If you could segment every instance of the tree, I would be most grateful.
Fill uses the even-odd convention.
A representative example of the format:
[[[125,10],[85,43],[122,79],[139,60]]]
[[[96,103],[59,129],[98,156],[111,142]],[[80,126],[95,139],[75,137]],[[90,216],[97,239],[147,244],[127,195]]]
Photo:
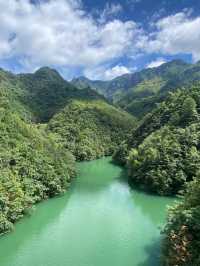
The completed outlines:
[[[188,96],[184,101],[182,107],[182,123],[184,124],[188,124],[188,122],[191,122],[196,120],[197,118],[197,108],[196,110],[197,105],[195,101],[192,97]]]

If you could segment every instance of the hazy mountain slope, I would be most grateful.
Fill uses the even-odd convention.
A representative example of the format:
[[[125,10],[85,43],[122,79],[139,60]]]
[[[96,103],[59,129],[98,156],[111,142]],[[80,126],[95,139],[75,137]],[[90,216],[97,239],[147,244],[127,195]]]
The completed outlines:
[[[128,93],[136,93],[136,97],[140,97],[140,98],[144,95],[152,95],[158,92],[161,88],[165,86],[169,80],[174,79],[182,72],[190,67],[190,65],[180,60],[176,60],[166,63],[159,67],[155,68],[150,68],[142,70],[138,72],[123,75],[112,80],[108,81],[93,81],[86,78],[82,77],[72,80],[72,84],[76,85],[77,87],[84,88],[89,86],[96,90],[107,98],[111,99],[116,101],[120,99]]]
[[[110,81],[92,81],[83,77],[73,80],[72,83],[77,85],[78,87],[82,88],[90,86],[109,99],[114,101],[116,105],[120,106],[120,107],[129,112],[140,119],[149,112],[155,108],[157,104],[163,101],[167,96],[169,91],[173,91],[178,88],[189,87],[199,81],[200,81],[200,63],[192,64],[188,64],[181,60],[174,60],[158,67],[149,69],[145,69],[136,73],[128,74],[116,78]]]
[[[125,96],[120,99],[117,104],[127,111],[139,118],[141,118],[146,114],[151,111],[155,108],[157,103],[160,103],[163,99],[167,97],[169,91],[173,91],[179,88],[186,88],[190,87],[194,84],[198,83],[200,80],[200,70],[199,63],[193,65],[188,64],[184,64],[183,63],[181,67],[181,60],[177,66],[177,61],[172,61],[172,62],[164,64],[156,69],[161,73],[161,77],[157,77],[152,80],[152,79],[144,81],[139,84],[134,88],[128,92]],[[139,87],[140,91],[139,94],[137,87]],[[170,75],[166,74],[169,70]]]

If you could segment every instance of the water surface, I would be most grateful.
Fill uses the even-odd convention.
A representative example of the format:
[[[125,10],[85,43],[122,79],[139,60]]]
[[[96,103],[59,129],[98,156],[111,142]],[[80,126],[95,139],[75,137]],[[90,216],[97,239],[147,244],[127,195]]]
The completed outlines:
[[[13,232],[0,238],[0,265],[3,266],[152,266],[159,265],[160,245],[160,229],[163,225],[166,217],[166,206],[173,203],[172,199],[148,195],[131,189],[123,179],[124,172],[121,168],[112,164],[110,158],[105,158],[90,162],[78,163],[79,173],[78,178],[75,179],[70,189],[64,196],[54,199],[48,200],[38,205],[35,211],[31,217],[26,217],[18,222]]]

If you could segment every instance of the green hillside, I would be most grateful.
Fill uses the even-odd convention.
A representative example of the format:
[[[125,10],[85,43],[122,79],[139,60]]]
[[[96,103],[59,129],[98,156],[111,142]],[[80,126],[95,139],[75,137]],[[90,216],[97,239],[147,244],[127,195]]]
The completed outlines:
[[[200,256],[199,252],[200,248],[200,226],[199,222],[200,218],[200,180],[199,175],[196,180],[188,184],[187,188],[186,193],[182,201],[174,207],[170,209],[167,224],[164,230],[163,235],[164,236],[162,252],[162,257],[163,265],[166,266],[172,265],[189,266],[200,265]]]
[[[88,79],[84,77],[82,77],[72,80],[72,84],[82,89],[89,86],[105,96],[105,97],[118,103],[123,107],[125,107],[137,98],[143,98],[149,96],[155,95],[160,91],[165,89],[166,87],[170,89],[173,80],[173,83],[178,77],[182,73],[186,70],[191,68],[194,65],[188,64],[181,60],[175,60],[164,64],[159,67],[145,69],[134,73],[126,74],[109,81],[99,81],[101,80],[93,81]],[[178,84],[178,80],[175,86],[175,83],[174,86],[175,88]]]
[[[52,197],[66,190],[70,182],[70,180],[74,175],[74,160],[72,155],[55,143],[53,136],[47,135],[47,133],[37,128],[37,126],[26,123],[16,114],[13,114],[12,111],[7,108],[1,107],[0,110],[0,166],[1,170],[0,187],[0,234],[1,234],[12,229],[14,223],[26,213],[30,210],[33,204],[49,197]]]
[[[134,118],[125,112],[116,108],[102,100],[74,100],[69,104],[59,113],[54,116],[50,121],[47,128],[52,132],[57,133],[60,143],[72,152],[78,160],[88,160],[100,157],[104,155],[111,155],[116,148],[121,142],[123,140],[127,138],[129,133],[135,126],[135,122]]]
[[[19,84],[26,92],[22,100],[27,107],[31,109],[37,121],[42,122],[46,122],[55,114],[59,111],[72,99],[98,99],[103,97],[99,95],[94,91],[88,88],[83,91],[78,89],[63,79],[57,71],[44,66],[33,74],[21,74],[16,77]]]
[[[199,85],[189,90],[179,90],[175,93],[173,93],[151,113],[143,121],[132,134],[130,138],[119,147],[114,156],[115,160],[122,164],[127,163],[129,168],[130,181],[149,191],[164,195],[176,194],[181,189],[187,181],[191,181],[198,171],[200,166],[199,139],[199,114],[200,106]]]
[[[189,87],[193,84],[197,84],[200,79],[200,63],[192,64],[186,63],[181,60],[174,60],[158,67],[145,69],[134,73],[124,75],[116,78],[110,81],[93,81],[83,77],[75,79],[71,83],[82,89],[89,86],[103,95],[108,99],[113,101],[118,106],[130,113],[139,119],[141,119],[150,112],[160,103],[165,99],[170,91],[174,91],[178,88]]]

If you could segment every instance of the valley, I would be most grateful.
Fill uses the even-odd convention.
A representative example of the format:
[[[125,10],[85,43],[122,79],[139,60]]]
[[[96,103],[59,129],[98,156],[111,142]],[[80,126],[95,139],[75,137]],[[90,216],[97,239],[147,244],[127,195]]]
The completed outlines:
[[[57,264],[68,263],[73,266],[93,265],[97,266],[110,260],[120,265],[125,258],[128,265],[143,265],[190,266],[198,265],[199,257],[199,229],[200,155],[200,93],[200,74],[199,63],[189,64],[177,59],[155,68],[121,76],[110,81],[91,81],[83,77],[67,82],[57,70],[47,67],[42,67],[33,73],[25,74],[16,74],[0,69],[0,164],[1,169],[0,188],[0,230],[2,245],[14,246],[17,241],[23,242],[20,226],[31,226],[30,239],[35,239],[34,218],[39,231],[42,227],[54,237],[50,240],[45,233],[44,240],[32,241],[20,249],[18,254],[13,250],[9,250],[2,265],[9,265],[9,259],[14,251],[12,266],[31,264],[31,251],[36,244],[39,252],[45,242],[54,241],[58,244],[57,253],[61,252],[61,261]],[[76,230],[86,226],[89,239],[83,255],[79,249],[79,262],[73,257],[76,251],[70,248],[67,235],[71,228],[77,238],[72,244],[79,248],[77,243],[88,237],[80,232],[76,236]],[[60,215],[52,213],[55,223],[49,227],[44,217],[44,224],[39,226],[37,213],[28,218],[37,203],[38,212],[47,205],[46,213],[52,204],[56,210],[61,204]],[[64,249],[59,249],[58,236],[63,235],[66,226],[66,238],[63,242],[69,251],[69,256],[65,257]],[[147,254],[146,247],[154,245],[157,241],[159,245],[152,249],[156,254],[157,262],[151,259],[156,255]],[[101,233],[107,225],[110,232],[108,243]],[[85,220],[83,211],[80,207],[83,203],[86,214],[90,209],[91,220]],[[96,246],[93,257],[89,252],[91,248],[91,238]],[[38,256],[37,265],[42,265],[43,256]],[[175,197],[182,197],[178,203],[172,204]],[[117,252],[121,247],[123,251],[117,260]],[[147,230],[145,238],[141,239],[141,232]],[[167,214],[166,204],[172,205]],[[136,235],[137,227],[141,222],[141,228]],[[75,206],[69,200],[74,198],[76,202]],[[78,220],[81,222],[74,227],[73,223]],[[47,256],[52,252],[46,247]],[[53,265],[54,258],[46,265]],[[160,208],[158,216],[154,211]],[[93,238],[96,232],[97,240]],[[108,245],[108,251],[103,248]],[[133,257],[130,255],[133,247]],[[111,254],[116,248],[116,254]],[[58,196],[62,198],[50,199]],[[103,216],[98,216],[98,212]]]

